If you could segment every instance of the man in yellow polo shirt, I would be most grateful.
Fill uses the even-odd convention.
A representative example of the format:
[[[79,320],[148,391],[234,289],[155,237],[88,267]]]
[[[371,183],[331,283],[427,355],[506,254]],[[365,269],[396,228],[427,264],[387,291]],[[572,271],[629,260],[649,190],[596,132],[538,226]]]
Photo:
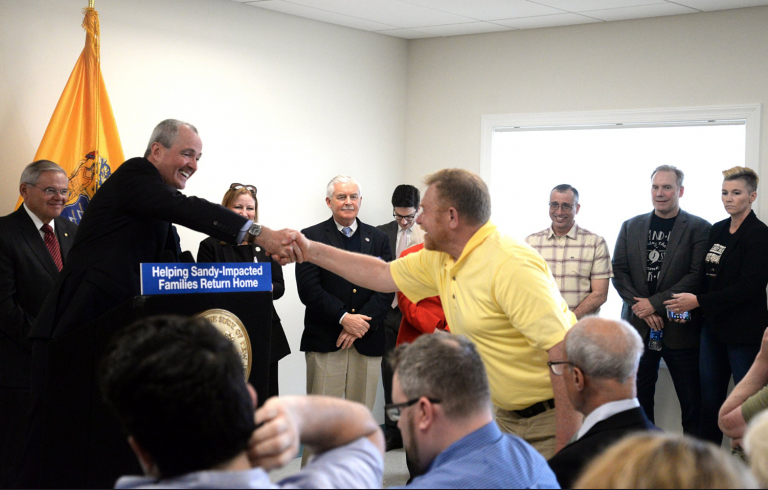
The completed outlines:
[[[498,425],[504,430],[522,437],[548,458],[565,445],[578,428],[581,418],[570,405],[561,379],[548,372],[547,360],[562,360],[564,336],[576,320],[561,296],[546,262],[526,244],[501,234],[490,221],[490,196],[486,185],[476,174],[460,169],[446,169],[427,177],[424,181],[428,186],[417,221],[425,231],[425,250],[390,263],[311,242],[302,236],[297,239],[303,258],[366,288],[384,292],[401,291],[413,302],[439,294],[452,333],[465,336],[474,342],[486,366]]]

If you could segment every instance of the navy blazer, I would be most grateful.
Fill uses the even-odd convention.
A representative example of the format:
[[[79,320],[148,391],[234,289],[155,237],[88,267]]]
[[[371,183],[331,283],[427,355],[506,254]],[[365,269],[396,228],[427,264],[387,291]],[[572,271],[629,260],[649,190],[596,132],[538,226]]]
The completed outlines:
[[[236,242],[237,236],[248,220],[222,206],[194,197],[189,197],[165,183],[156,167],[145,158],[135,158],[125,162],[98,190],[84,213],[69,258],[51,294],[46,301],[30,334],[32,338],[47,339],[60,337],[78,328],[131,298],[140,294],[140,263],[171,262],[178,260],[178,245],[171,224],[175,223],[231,243]]]
[[[768,227],[751,211],[734,236],[734,243],[725,250],[720,260],[720,270],[712,288],[702,265],[701,292],[697,298],[706,318],[714,321],[716,339],[722,342],[759,345],[768,322],[768,314],[766,288],[768,284]],[[730,226],[731,218],[714,224],[710,233],[707,251],[711,249],[721,233]]]
[[[22,207],[7,216],[0,218],[0,388],[15,387],[29,387],[30,379],[30,359],[31,345],[27,337],[34,321],[48,293],[52,288],[59,272],[39,232],[25,209]],[[67,264],[67,256],[74,241],[77,225],[62,217],[54,218],[56,234],[64,263]]]
[[[572,488],[581,473],[593,459],[600,455],[611,446],[630,434],[645,431],[659,431],[661,430],[648,420],[642,408],[638,407],[627,411],[621,412],[607,419],[596,424],[580,439],[568,445],[547,462],[555,474],[562,488]]]
[[[356,340],[353,345],[361,355],[376,357],[384,355],[385,345],[383,322],[394,298],[394,293],[380,293],[357,286],[339,276],[308,262],[296,265],[296,274],[299,297],[306,307],[303,333],[300,347],[302,352],[334,352],[340,350],[335,344],[343,329],[338,320],[339,311],[343,309],[349,313],[366,315],[372,318],[369,331],[361,338]],[[358,229],[356,233],[361,233],[361,253],[379,258],[387,262],[393,260],[388,236],[383,232],[358,220]],[[332,217],[331,219],[301,231],[308,239],[343,249],[342,238]]]

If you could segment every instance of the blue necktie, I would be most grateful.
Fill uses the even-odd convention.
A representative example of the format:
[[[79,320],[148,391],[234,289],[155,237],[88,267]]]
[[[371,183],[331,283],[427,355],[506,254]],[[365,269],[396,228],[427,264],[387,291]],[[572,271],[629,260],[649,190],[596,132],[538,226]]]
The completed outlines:
[[[342,229],[342,233],[347,237],[351,237],[352,235],[352,231],[351,227],[345,227]]]

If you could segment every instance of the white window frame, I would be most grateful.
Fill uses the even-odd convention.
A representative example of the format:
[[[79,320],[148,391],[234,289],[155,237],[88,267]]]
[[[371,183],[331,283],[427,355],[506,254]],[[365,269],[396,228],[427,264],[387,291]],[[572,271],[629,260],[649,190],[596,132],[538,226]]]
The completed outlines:
[[[497,130],[507,128],[534,128],[544,130],[578,126],[593,127],[597,126],[614,127],[625,125],[646,125],[652,127],[671,125],[688,125],[707,123],[713,121],[746,121],[746,151],[745,166],[753,169],[760,175],[768,175],[768,171],[764,173],[760,162],[761,148],[761,104],[747,104],[745,105],[652,109],[617,111],[594,111],[578,112],[483,115],[481,119],[481,177],[490,187],[492,176],[492,150],[493,138]],[[766,179],[761,179],[759,195],[768,183]],[[760,211],[759,200],[754,206],[759,215]]]

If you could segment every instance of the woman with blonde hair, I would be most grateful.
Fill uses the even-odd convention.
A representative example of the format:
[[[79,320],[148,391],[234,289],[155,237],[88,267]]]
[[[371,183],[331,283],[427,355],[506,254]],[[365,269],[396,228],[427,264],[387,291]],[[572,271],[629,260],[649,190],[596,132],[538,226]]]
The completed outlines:
[[[757,488],[754,480],[745,466],[710,443],[679,435],[650,433],[628,437],[614,446],[590,464],[579,479],[574,488],[581,489],[724,489]]]
[[[768,412],[763,412],[750,423],[744,439],[743,446],[753,474],[757,480],[761,488],[768,489]]]
[[[768,323],[767,290],[768,276],[768,228],[754,213],[752,206],[757,198],[758,176],[752,169],[741,167],[735,167],[723,172],[722,201],[729,218],[713,225],[710,234],[707,253],[702,266],[702,281],[698,295],[687,293],[673,295],[673,299],[664,303],[670,310],[681,313],[700,307],[705,315],[701,336],[700,367],[702,394],[700,437],[720,446],[723,435],[718,424],[720,409],[725,401],[731,374],[736,385],[744,378],[755,360],[760,349],[763,333]]]
[[[210,237],[200,243],[197,259],[197,263],[217,263],[221,262],[230,263],[243,262],[247,263],[260,262],[271,263],[273,292],[273,301],[281,298],[285,291],[284,278],[281,266],[268,255],[265,250],[253,244],[244,243],[239,245],[231,245]],[[268,397],[279,396],[278,372],[278,361],[290,354],[290,348],[279,317],[273,305],[270,353],[270,372]],[[248,219],[257,222],[258,218],[258,209],[257,190],[255,186],[233,183],[223,197],[222,205]]]

